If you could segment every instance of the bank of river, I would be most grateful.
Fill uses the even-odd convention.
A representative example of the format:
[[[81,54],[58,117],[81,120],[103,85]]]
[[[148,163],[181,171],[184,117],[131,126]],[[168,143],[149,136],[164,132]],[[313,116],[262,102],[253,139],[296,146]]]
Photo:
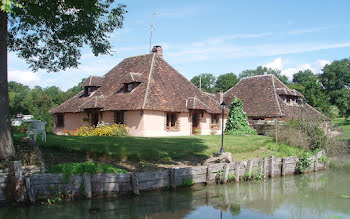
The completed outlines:
[[[217,185],[199,186],[192,188],[178,188],[176,192],[164,191],[146,193],[136,196],[125,195],[114,199],[102,199],[75,201],[49,206],[5,207],[0,208],[0,218],[12,219],[17,218],[34,218],[38,219],[61,218],[162,218],[170,219],[175,218],[185,218],[189,219],[200,218],[306,218],[350,218],[350,176],[342,172],[331,170],[295,176],[278,177],[261,181],[252,181]],[[97,209],[96,215],[88,213],[91,208]]]

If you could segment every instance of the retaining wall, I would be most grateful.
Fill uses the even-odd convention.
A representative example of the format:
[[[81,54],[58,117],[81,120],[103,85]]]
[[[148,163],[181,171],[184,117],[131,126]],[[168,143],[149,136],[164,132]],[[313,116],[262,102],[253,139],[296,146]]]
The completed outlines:
[[[116,174],[111,173],[97,174],[91,174],[85,173],[81,175],[75,175],[66,180],[62,174],[43,173],[43,169],[39,168],[33,172],[25,172],[20,165],[16,164],[18,170],[13,174],[5,172],[0,173],[0,201],[5,201],[11,199],[5,195],[5,189],[7,189],[7,183],[13,183],[6,178],[9,176],[16,179],[13,182],[17,183],[15,188],[19,188],[14,193],[22,193],[23,200],[28,200],[34,202],[40,197],[47,197],[59,192],[73,196],[82,195],[88,198],[95,196],[115,195],[120,193],[131,192],[135,194],[145,191],[164,189],[175,189],[179,186],[197,184],[209,184],[218,182],[239,181],[243,179],[252,179],[259,175],[265,177],[263,178],[295,174],[295,170],[299,157],[291,157],[277,158],[271,157],[269,158],[257,159],[246,161],[214,164],[207,166],[202,166],[186,168],[174,168],[166,170],[147,172]],[[309,158],[312,163],[304,172],[318,171],[316,170],[326,169],[327,165],[318,159],[325,153],[322,151]],[[18,198],[22,194],[18,194],[16,201],[22,201]]]

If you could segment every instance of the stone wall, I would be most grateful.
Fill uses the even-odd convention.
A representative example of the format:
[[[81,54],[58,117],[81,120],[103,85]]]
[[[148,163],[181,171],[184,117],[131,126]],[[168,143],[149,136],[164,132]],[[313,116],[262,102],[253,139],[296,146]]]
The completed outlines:
[[[87,173],[73,176],[67,179],[61,174],[43,173],[43,168],[38,168],[33,172],[24,172],[25,168],[19,167],[23,173],[23,177],[22,182],[25,188],[24,192],[25,200],[29,200],[33,203],[39,197],[54,195],[55,193],[59,192],[73,196],[80,195],[90,198],[93,196],[106,196],[122,193],[131,192],[135,194],[146,191],[165,189],[170,189],[174,190],[180,186],[188,186],[194,184],[208,184],[221,182],[224,183],[231,181],[237,181],[257,178],[258,175],[265,178],[295,174],[295,168],[299,159],[298,157],[291,157],[277,158],[271,157],[267,158],[237,162],[213,164],[208,166],[203,166],[184,168],[175,168],[164,170],[147,172],[116,174],[112,173],[96,174],[91,175]],[[311,165],[305,172],[316,171],[327,168],[328,165],[318,160],[325,153],[322,151],[311,157],[310,156]],[[5,201],[8,199],[5,194],[8,173],[4,172],[0,174],[0,201]]]

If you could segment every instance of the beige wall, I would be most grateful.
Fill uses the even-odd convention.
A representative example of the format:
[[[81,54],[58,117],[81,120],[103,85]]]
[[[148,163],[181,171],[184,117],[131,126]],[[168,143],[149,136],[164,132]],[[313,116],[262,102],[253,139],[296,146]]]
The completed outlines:
[[[82,126],[89,126],[90,124],[90,122],[83,122],[82,119],[88,116],[83,112],[79,112],[81,113],[65,113],[64,116],[64,127],[56,127],[56,115],[53,115],[54,131],[55,134],[63,134],[64,130],[68,129],[71,130],[75,130]]]
[[[178,120],[177,120],[179,127],[177,130],[167,130],[165,126],[166,120],[166,112],[160,111],[143,111],[143,114],[139,109],[134,111],[125,111],[124,120],[129,132],[133,136],[147,137],[166,136],[187,136],[192,135],[192,117],[189,112],[183,113],[178,113]],[[82,119],[87,115],[84,113],[64,113],[64,127],[60,128],[54,127],[54,131],[57,134],[63,134],[63,131],[67,129],[72,130],[78,129],[82,126],[90,126],[90,122],[83,122]],[[201,135],[210,135],[212,130],[211,127],[211,114],[205,112],[202,117],[200,113],[200,121]],[[112,124],[114,119],[114,112],[110,111],[107,111],[102,113],[102,119],[100,118],[98,119],[107,123]],[[219,129],[216,129],[216,134],[221,134],[221,115],[219,121]],[[56,120],[54,114],[54,126],[56,125]]]

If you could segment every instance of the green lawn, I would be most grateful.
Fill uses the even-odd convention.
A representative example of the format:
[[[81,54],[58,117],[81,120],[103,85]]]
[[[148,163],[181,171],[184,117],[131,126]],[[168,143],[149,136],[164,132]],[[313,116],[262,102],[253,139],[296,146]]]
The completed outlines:
[[[221,144],[221,136],[197,136],[175,137],[156,137],[152,138],[136,137],[103,137],[99,136],[85,137],[47,135],[47,143],[41,142],[39,137],[38,144],[43,147],[54,148],[63,151],[88,152],[104,155],[110,155],[119,160],[126,160],[137,161],[141,160],[162,162],[177,161],[181,160],[186,161],[190,161],[197,158],[204,159],[219,151]],[[231,152],[234,160],[244,160],[256,157],[266,157],[272,155],[277,157],[286,156],[290,156],[300,154],[301,150],[283,145],[276,147],[271,138],[264,136],[224,136],[224,145],[225,151]],[[15,135],[15,138],[20,138],[20,135]]]
[[[344,118],[337,118],[333,120],[333,122],[337,128],[338,127],[341,128],[343,132],[342,136],[340,136],[340,139],[347,141],[349,141],[350,143],[350,119],[345,120]]]

